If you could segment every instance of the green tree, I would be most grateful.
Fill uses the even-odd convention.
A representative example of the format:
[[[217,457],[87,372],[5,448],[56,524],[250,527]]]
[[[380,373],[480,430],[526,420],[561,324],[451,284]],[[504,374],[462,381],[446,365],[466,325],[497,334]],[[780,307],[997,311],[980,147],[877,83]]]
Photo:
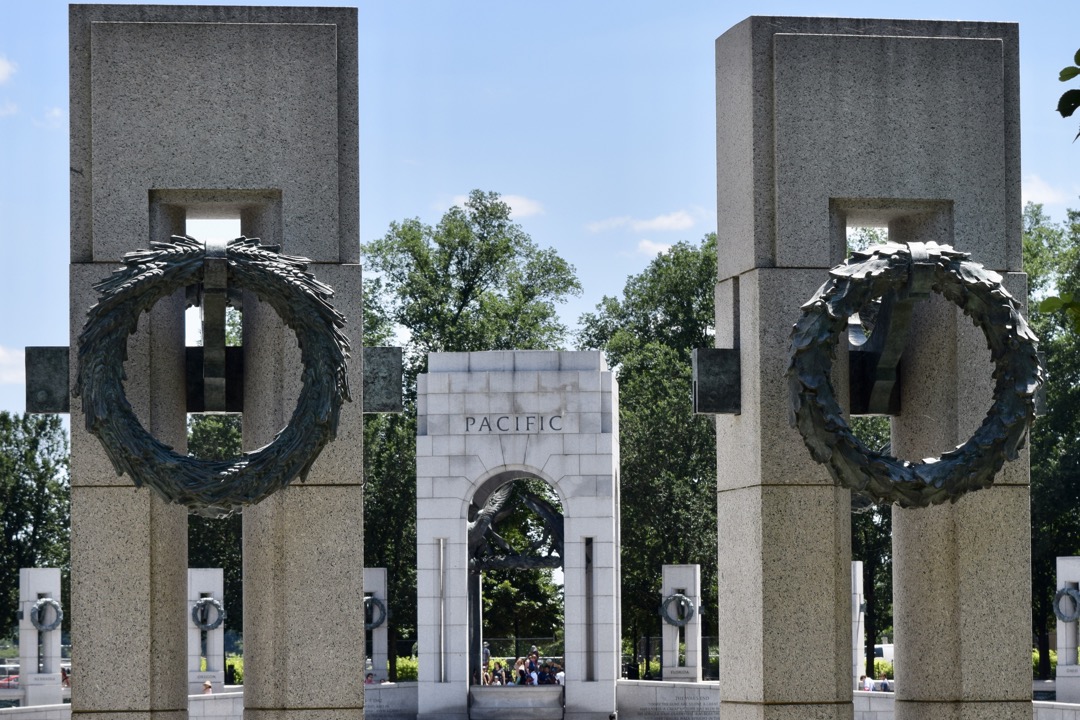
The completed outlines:
[[[892,635],[892,576],[891,505],[876,505],[867,499],[852,493],[852,559],[863,561],[863,591],[865,606],[865,645],[866,673],[871,676],[878,675],[874,671],[874,646],[885,635]],[[890,443],[890,423],[887,417],[854,417],[851,424],[853,431],[868,447],[881,450]]]
[[[583,315],[578,340],[582,348],[602,349],[616,371],[620,387],[621,519],[622,551],[623,623],[628,640],[658,633],[662,565],[688,563],[701,565],[705,631],[709,635],[717,613],[716,477],[715,426],[712,417],[693,415],[691,392],[691,350],[713,346],[714,292],[716,281],[716,235],[709,234],[698,244],[682,242],[655,258],[643,272],[628,279],[621,298],[604,297],[595,312]]]
[[[19,568],[56,567],[61,569],[64,588],[70,575],[69,532],[70,506],[68,440],[59,416],[0,413],[0,531],[4,540],[0,545],[0,588],[4,594],[0,601],[0,628],[9,629],[15,627],[19,596]],[[69,613],[64,619],[64,627],[68,624]]]
[[[188,566],[194,568],[222,568],[224,583],[224,605],[226,612],[226,628],[242,632],[243,628],[242,561],[242,515],[238,513],[222,519],[190,515],[188,525]],[[190,416],[188,423],[188,452],[199,459],[226,460],[238,457],[242,449],[241,416],[237,414],[204,414]]]
[[[405,345],[405,412],[398,416],[371,416],[365,420],[365,565],[388,568],[390,623],[390,673],[394,677],[397,636],[408,638],[415,630],[415,506],[416,377],[426,369],[427,352],[559,348],[567,333],[558,318],[556,305],[581,290],[573,268],[550,249],[541,249],[511,218],[510,207],[495,193],[474,190],[463,205],[450,208],[434,228],[414,219],[392,223],[385,237],[363,246],[367,268],[375,274],[365,278],[365,343],[370,334],[385,343],[396,327],[408,336]]]
[[[1054,304],[1036,301],[1047,293],[1058,293],[1060,297],[1080,297],[1080,269],[1076,263],[1080,253],[1080,212],[1069,210],[1065,224],[1053,224],[1039,205],[1029,203],[1024,210],[1024,247],[1025,269],[1029,277],[1029,321],[1040,339],[1040,350],[1046,355],[1046,412],[1034,425],[1031,435],[1031,513],[1033,632],[1040,655],[1039,676],[1050,678],[1049,631],[1054,622],[1052,602],[1056,586],[1056,557],[1080,554],[1080,380],[1080,338],[1074,326],[1075,318],[1067,313],[1057,312]]]

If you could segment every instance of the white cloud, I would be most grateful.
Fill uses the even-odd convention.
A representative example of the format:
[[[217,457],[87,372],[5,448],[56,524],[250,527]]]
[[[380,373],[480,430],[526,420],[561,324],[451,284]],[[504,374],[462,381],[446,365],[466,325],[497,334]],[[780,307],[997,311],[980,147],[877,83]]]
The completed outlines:
[[[671,213],[646,219],[633,218],[629,216],[614,217],[590,223],[585,227],[591,232],[597,233],[626,227],[637,233],[646,232],[659,232],[686,230],[693,227],[695,223],[694,217],[688,212],[684,210],[679,210]]]
[[[24,363],[24,350],[15,350],[0,346],[0,384],[25,384]]]
[[[16,114],[18,111],[18,107],[13,101],[6,101],[0,105],[0,117],[8,116]]]
[[[658,216],[654,218],[645,220],[636,220],[630,225],[635,232],[658,231],[670,231],[685,230],[694,226],[694,220],[690,214],[682,210],[680,210],[669,214]]]
[[[1063,190],[1054,187],[1035,174],[1029,174],[1022,179],[1022,202],[1025,206],[1028,202],[1056,205],[1066,203],[1070,196]]]
[[[633,219],[627,216],[621,216],[593,222],[586,225],[587,230],[594,233],[604,232],[626,226],[633,222]]]
[[[516,219],[541,214],[544,212],[542,204],[538,201],[518,195],[501,195],[500,199],[510,207],[512,216]],[[468,195],[457,195],[451,198],[451,205],[456,206],[463,207],[468,199]]]
[[[543,213],[543,205],[539,202],[522,196],[514,195],[504,195],[501,199],[510,206],[514,217],[519,218],[527,217]]]
[[[0,84],[3,84],[10,79],[17,69],[16,65],[3,56],[0,56]]]
[[[672,246],[671,244],[659,243],[646,239],[638,241],[637,249],[637,253],[651,257],[655,257],[670,250]]]
[[[35,124],[41,127],[56,128],[61,128],[65,125],[67,117],[65,110],[59,107],[54,107],[47,110]]]

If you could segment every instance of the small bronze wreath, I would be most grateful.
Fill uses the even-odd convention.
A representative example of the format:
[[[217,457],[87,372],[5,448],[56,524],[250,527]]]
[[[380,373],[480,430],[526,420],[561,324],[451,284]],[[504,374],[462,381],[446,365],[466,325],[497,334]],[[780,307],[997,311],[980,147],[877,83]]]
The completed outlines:
[[[260,501],[297,478],[304,480],[323,447],[335,437],[342,401],[350,399],[347,369],[349,342],[340,329],[346,321],[329,303],[333,291],[306,272],[308,260],[279,254],[277,246],[261,246],[258,239],[240,238],[230,241],[225,249],[229,280],[272,306],[288,327],[296,333],[304,368],[302,389],[290,422],[269,444],[234,461],[209,461],[179,454],[150,435],[140,423],[125,396],[123,383],[128,336],[136,331],[139,316],[160,299],[203,279],[205,251],[203,244],[193,238],[174,236],[171,243],[151,243],[151,249],[129,253],[122,259],[126,266],[95,286],[100,295],[79,337],[79,372],[74,395],[81,395],[87,429],[100,439],[118,475],[126,472],[137,486],[147,485],[171,502],[182,504],[198,514],[221,517]]]
[[[30,611],[30,620],[34,628],[40,632],[47,632],[55,629],[60,626],[63,619],[63,612],[59,602],[52,598],[40,598],[33,606]],[[45,607],[53,608],[55,617],[52,622],[45,623]]]
[[[1066,587],[1058,590],[1055,595],[1053,602],[1053,610],[1055,615],[1060,621],[1068,623],[1077,621],[1080,617],[1080,591],[1076,588]],[[1073,605],[1073,611],[1068,613],[1064,612],[1061,608],[1061,600],[1066,596],[1072,599]]]
[[[226,617],[226,612],[221,602],[212,597],[202,597],[192,605],[191,618],[194,624],[202,631],[211,631],[216,629],[222,624]],[[208,621],[210,609],[212,606],[217,612],[216,618],[212,621]]]
[[[1034,395],[1043,378],[1035,335],[1030,331],[1015,300],[1001,285],[1001,276],[968,259],[968,254],[931,243],[920,247],[919,271],[932,272],[932,288],[959,306],[985,334],[995,367],[994,401],[983,423],[966,443],[940,457],[913,464],[869,449],[850,431],[831,384],[830,373],[839,337],[851,317],[875,298],[903,290],[916,266],[909,247],[890,243],[852,254],[846,263],[830,270],[830,278],[807,304],[792,331],[790,366],[787,373],[792,409],[791,423],[799,429],[813,458],[828,467],[835,480],[844,487],[863,492],[879,502],[896,503],[903,507],[922,507],[958,499],[964,493],[989,486],[1006,459],[1014,460],[1023,446],[1034,415]]]
[[[679,593],[674,593],[666,598],[661,605],[660,614],[665,622],[676,627],[683,627],[688,624],[694,616],[695,612],[693,602],[686,595]],[[678,607],[672,612],[674,606]]]
[[[385,622],[387,615],[387,610],[385,605],[381,599],[373,596],[366,596],[364,599],[365,608],[369,606],[373,608],[372,613],[372,622],[365,622],[365,630],[372,630],[379,627]]]

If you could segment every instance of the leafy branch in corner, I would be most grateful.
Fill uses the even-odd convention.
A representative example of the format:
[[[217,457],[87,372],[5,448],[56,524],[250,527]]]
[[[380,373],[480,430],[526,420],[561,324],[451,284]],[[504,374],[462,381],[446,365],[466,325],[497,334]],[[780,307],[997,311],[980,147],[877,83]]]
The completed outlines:
[[[1080,105],[1080,89],[1073,88],[1067,91],[1060,97],[1057,109],[1063,118],[1071,117]],[[1059,76],[1059,81],[1066,82],[1080,76],[1080,50],[1078,50],[1074,57],[1074,65],[1067,66],[1060,71]],[[1074,139],[1080,138],[1080,131]]]

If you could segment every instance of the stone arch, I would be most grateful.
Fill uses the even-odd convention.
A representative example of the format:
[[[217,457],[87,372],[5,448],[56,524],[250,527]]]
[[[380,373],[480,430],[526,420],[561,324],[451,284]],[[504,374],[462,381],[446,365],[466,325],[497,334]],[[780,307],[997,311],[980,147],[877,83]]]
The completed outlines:
[[[468,518],[473,502],[483,503],[498,486],[518,477],[536,477],[551,486],[562,504],[565,650],[565,713],[607,717],[616,710],[614,685],[619,673],[619,623],[617,385],[599,352],[508,351],[476,353],[434,353],[429,355],[428,372],[418,377],[417,460],[417,600],[420,671],[418,685],[418,719],[466,719],[469,715],[469,569]]]

